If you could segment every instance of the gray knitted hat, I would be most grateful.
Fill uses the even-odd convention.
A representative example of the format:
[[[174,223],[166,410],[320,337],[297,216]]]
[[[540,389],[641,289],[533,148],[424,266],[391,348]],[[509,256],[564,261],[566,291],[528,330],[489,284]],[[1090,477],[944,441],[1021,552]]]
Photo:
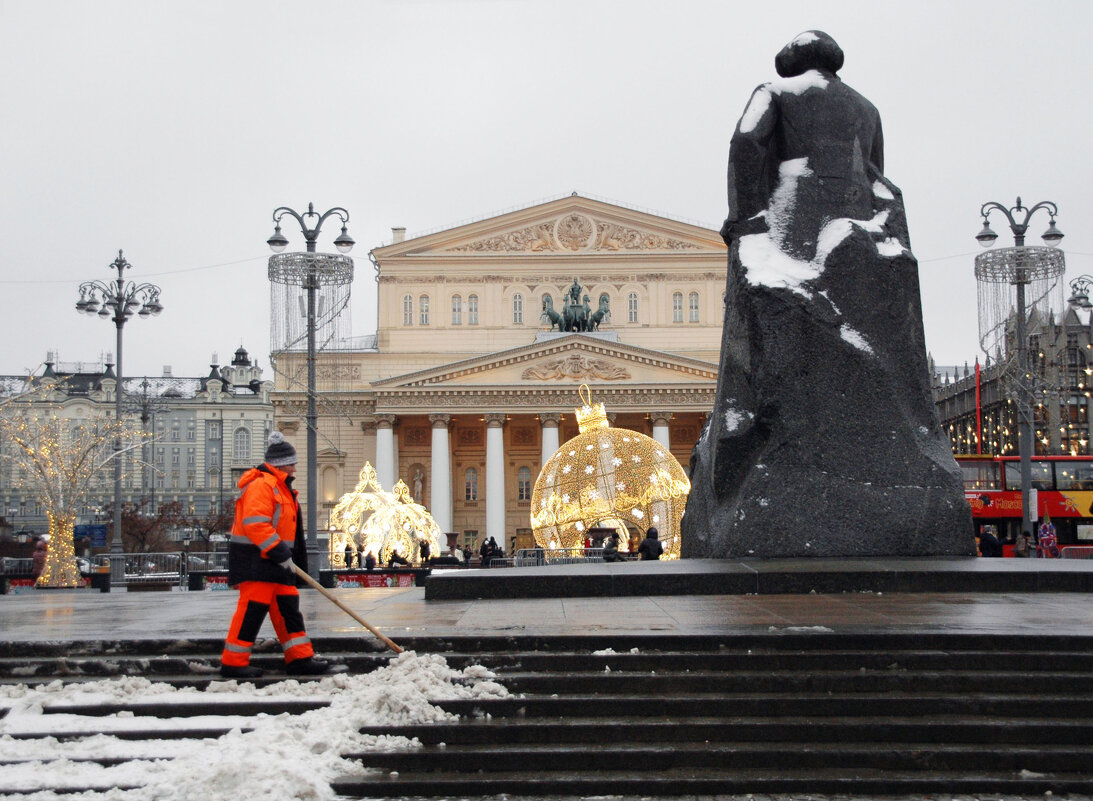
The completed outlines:
[[[296,449],[286,441],[283,434],[279,431],[273,431],[268,438],[268,444],[265,454],[265,462],[276,467],[297,464],[297,459]]]

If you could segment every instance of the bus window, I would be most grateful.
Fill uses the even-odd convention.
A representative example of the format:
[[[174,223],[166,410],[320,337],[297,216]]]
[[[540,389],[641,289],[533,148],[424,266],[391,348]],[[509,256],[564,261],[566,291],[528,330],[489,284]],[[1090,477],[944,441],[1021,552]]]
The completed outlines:
[[[1053,490],[1052,466],[1051,462],[1033,460],[1030,464],[1031,488],[1039,490]],[[1006,461],[1004,465],[1004,476],[1005,488],[1009,490],[1021,490],[1021,484],[1020,461]]]
[[[1093,465],[1087,460],[1076,460],[1072,461],[1060,460],[1055,462],[1057,489],[1062,490],[1093,490]]]
[[[968,490],[984,490],[988,489],[995,490],[1001,488],[999,480],[997,463],[987,460],[966,461],[962,460],[958,462],[962,473],[964,488]]]

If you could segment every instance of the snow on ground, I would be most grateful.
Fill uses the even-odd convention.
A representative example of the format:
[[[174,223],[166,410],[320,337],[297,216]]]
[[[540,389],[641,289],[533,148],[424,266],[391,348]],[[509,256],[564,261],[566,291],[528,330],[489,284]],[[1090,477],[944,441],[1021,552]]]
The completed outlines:
[[[405,652],[380,669],[365,675],[340,674],[312,682],[289,680],[262,688],[233,681],[215,682],[205,691],[182,689],[133,677],[66,685],[56,682],[35,689],[22,684],[0,688],[0,704],[11,709],[0,722],[0,760],[13,763],[0,765],[0,787],[34,792],[18,796],[25,801],[58,801],[62,799],[95,799],[99,801],[220,801],[264,801],[275,798],[327,801],[335,797],[329,782],[338,776],[361,768],[339,756],[350,751],[402,749],[421,745],[407,739],[361,735],[358,729],[368,725],[400,725],[441,721],[453,717],[428,701],[434,699],[505,697],[509,694],[487,669],[477,665],[460,670],[451,669],[441,656]],[[219,702],[271,697],[328,699],[331,706],[299,714],[161,719],[124,714],[93,718],[64,714],[43,715],[45,707],[61,705],[151,701],[214,706]],[[203,726],[237,726],[222,738],[195,740],[128,741],[109,735],[110,731],[157,728],[172,731]],[[13,739],[12,734],[48,731],[55,733],[97,731],[105,733],[72,742],[60,742],[55,738]],[[91,757],[132,759],[116,766],[74,761]],[[88,788],[99,792],[58,793],[59,788]]]

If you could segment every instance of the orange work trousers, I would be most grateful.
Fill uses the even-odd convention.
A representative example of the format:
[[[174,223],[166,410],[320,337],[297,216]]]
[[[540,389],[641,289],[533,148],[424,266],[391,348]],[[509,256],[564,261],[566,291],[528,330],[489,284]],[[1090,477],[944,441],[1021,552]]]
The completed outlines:
[[[313,656],[314,652],[311,642],[306,633],[303,619],[299,606],[299,593],[295,586],[267,582],[247,581],[238,585],[240,594],[236,610],[230,625],[221,660],[223,665],[239,667],[249,665],[253,646],[263,621],[268,614],[283,650],[286,663]]]

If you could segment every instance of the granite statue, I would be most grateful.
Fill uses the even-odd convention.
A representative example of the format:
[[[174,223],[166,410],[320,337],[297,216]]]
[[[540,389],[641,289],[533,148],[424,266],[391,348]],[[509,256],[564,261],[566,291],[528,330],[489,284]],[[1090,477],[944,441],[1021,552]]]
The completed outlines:
[[[691,491],[682,524],[682,556],[698,558],[974,555],[971,518],[959,471],[932,401],[925,351],[917,263],[911,251],[901,190],[884,176],[882,126],[876,107],[837,77],[845,56],[835,40],[820,30],[796,36],[775,58],[779,78],[756,88],[731,139],[728,172],[728,216],[721,232],[729,248],[724,324],[716,402],[691,456]]]

